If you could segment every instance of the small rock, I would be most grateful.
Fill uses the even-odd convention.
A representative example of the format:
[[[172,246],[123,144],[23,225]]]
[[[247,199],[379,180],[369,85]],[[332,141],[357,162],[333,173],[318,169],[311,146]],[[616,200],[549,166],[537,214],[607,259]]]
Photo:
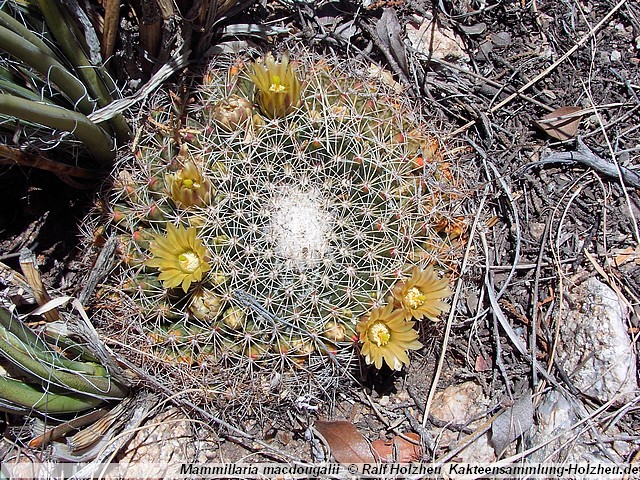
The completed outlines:
[[[606,450],[601,450],[592,442],[590,433],[586,432],[582,435],[577,436],[573,427],[580,419],[577,401],[573,402],[559,391],[553,390],[546,394],[538,407],[536,412],[538,423],[531,437],[532,445],[536,446],[546,442],[551,437],[566,431],[566,433],[530,455],[529,461],[533,463],[539,462],[556,463],[566,462],[571,463],[583,463],[587,462],[600,463],[609,463],[615,459],[619,464],[622,460],[613,449],[606,447]]]
[[[473,382],[466,382],[459,385],[450,386],[439,392],[435,395],[430,412],[434,417],[442,422],[446,422],[461,425],[467,424],[472,421],[475,417],[479,417],[485,410],[487,405],[486,400],[480,386]]]
[[[600,51],[598,55],[599,55],[599,59],[602,64],[605,65],[610,65],[611,61],[610,55],[606,52],[604,51]]]
[[[610,58],[611,62],[617,62],[621,61],[622,57],[622,56],[621,52],[617,50],[613,50],[610,54]]]
[[[435,59],[460,61],[466,63],[470,60],[463,48],[463,43],[459,36],[452,30],[437,25],[433,20],[414,15],[412,20],[407,22],[406,29],[407,40],[412,48],[419,53]]]
[[[140,430],[128,445],[127,449],[119,455],[119,462],[126,464],[144,463],[193,462],[196,458],[196,447],[193,436],[192,423],[176,409],[172,409],[153,418],[148,422],[149,426]]]
[[[448,387],[435,395],[430,413],[433,417],[443,422],[460,425],[466,425],[472,428],[479,426],[482,421],[481,417],[486,411],[489,404],[489,400],[484,395],[480,386],[472,382],[466,382],[462,384]],[[488,434],[485,433],[457,455],[462,462],[471,463],[490,463],[496,460],[494,449],[489,444]],[[459,433],[443,428],[437,432],[438,443],[454,446],[465,439]]]
[[[555,22],[555,18],[552,16],[543,13],[539,13],[539,20],[540,26],[543,31],[548,31],[549,28],[551,24]]]
[[[532,238],[536,241],[540,241],[543,237],[545,229],[546,228],[545,223],[539,222],[535,222],[531,221],[533,222],[529,222],[529,230]]]
[[[487,434],[483,434],[471,445],[460,453],[459,456],[464,463],[473,463],[484,464],[494,462],[496,459],[494,449],[489,443],[489,439]]]
[[[612,289],[595,278],[591,278],[571,292],[579,307],[571,308],[565,304],[565,316],[561,321],[559,333],[558,356],[559,364],[574,382],[574,386],[585,394],[606,402],[619,394],[618,401],[623,403],[632,397],[637,388],[636,369],[636,358],[626,325],[627,309]]]
[[[485,40],[479,44],[478,53],[478,59],[483,60],[487,60],[489,59],[489,55],[493,50],[493,44],[490,40]]]
[[[509,32],[503,31],[491,35],[491,41],[495,46],[502,47],[509,47],[512,43],[512,38]]]
[[[621,458],[630,458],[631,455],[633,455],[633,444],[629,442],[625,441],[614,441],[612,445],[613,448],[616,452]]]
[[[486,31],[487,27],[484,22],[480,22],[472,25],[460,25],[459,28],[467,35],[471,36],[475,36],[482,35]]]

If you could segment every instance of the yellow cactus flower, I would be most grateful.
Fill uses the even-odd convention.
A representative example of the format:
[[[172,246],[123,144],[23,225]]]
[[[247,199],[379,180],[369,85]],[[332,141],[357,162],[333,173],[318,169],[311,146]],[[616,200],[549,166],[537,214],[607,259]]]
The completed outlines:
[[[424,270],[416,266],[413,270],[410,278],[395,285],[392,292],[394,298],[397,306],[403,309],[407,315],[419,320],[426,317],[435,322],[439,321],[439,314],[450,311],[450,306],[441,299],[449,297],[452,293],[448,286],[449,280],[448,278],[439,279],[432,266]]]
[[[181,204],[185,207],[200,206],[207,205],[210,201],[212,187],[210,182],[203,176],[196,164],[192,161],[187,161],[182,168],[173,173],[166,174],[166,180],[168,187],[170,197],[176,202]]]
[[[405,312],[401,310],[394,310],[394,304],[389,304],[384,307],[372,310],[368,317],[364,317],[356,326],[356,330],[359,336],[359,340],[363,345],[361,350],[367,364],[374,364],[377,369],[382,368],[383,360],[391,369],[400,370],[403,364],[409,364],[407,350],[417,350],[423,346],[417,339],[417,331],[413,329],[415,322],[407,321]]]
[[[270,52],[265,58],[263,63],[256,62],[252,63],[253,72],[249,76],[258,90],[257,95],[257,102],[263,114],[270,118],[280,118],[287,115],[300,105],[301,87],[295,72],[295,64],[289,61],[288,54],[283,54],[281,62],[276,62],[273,56]]]
[[[195,227],[185,228],[181,226],[177,227],[168,223],[166,236],[159,234],[155,234],[149,249],[153,257],[146,261],[147,266],[158,268],[161,272],[157,279],[162,281],[166,289],[181,286],[185,294],[193,282],[201,281],[205,272],[209,271],[211,267],[207,262],[207,250],[200,239],[196,237],[196,231]]]

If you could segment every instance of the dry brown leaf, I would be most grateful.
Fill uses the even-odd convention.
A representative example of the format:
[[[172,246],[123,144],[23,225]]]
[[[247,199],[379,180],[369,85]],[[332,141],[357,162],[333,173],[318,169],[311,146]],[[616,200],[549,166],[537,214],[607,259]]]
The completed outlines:
[[[571,106],[566,106],[557,109],[544,116],[540,121],[535,122],[536,126],[542,130],[551,137],[562,141],[571,139],[576,135],[582,116],[574,116],[570,115],[583,110],[579,107]]]
[[[315,429],[323,436],[330,448],[332,454],[337,462],[346,464],[353,463],[375,463],[375,458],[368,443],[364,437],[351,422],[345,420],[331,421],[323,421],[319,420],[315,422]]]
[[[512,406],[500,414],[493,422],[491,428],[491,441],[497,456],[501,455],[510,443],[531,429],[533,425],[533,405],[531,392],[527,391],[523,396],[516,400]]]
[[[631,261],[635,261],[635,263],[640,265],[640,245],[635,248],[629,247],[623,250],[612,250],[615,255],[614,262],[617,267],[621,266]]]
[[[385,463],[391,463],[394,461],[393,454],[393,442],[378,439],[371,443],[371,447],[375,456],[378,461]]]
[[[482,355],[478,355],[476,358],[475,365],[475,371],[478,372],[483,372],[491,369],[491,362],[486,360]]]
[[[388,463],[410,463],[418,461],[422,456],[422,450],[420,446],[420,436],[413,432],[408,432],[401,436],[397,435],[393,439],[388,441],[380,440],[373,441],[371,446],[376,456],[381,462]],[[410,440],[403,438],[403,436],[409,438]]]
[[[398,450],[398,463],[411,463],[420,460],[422,457],[422,450],[420,446],[421,440],[419,435],[413,432],[408,432],[403,435],[411,440],[407,440],[401,436],[395,436],[394,441]]]

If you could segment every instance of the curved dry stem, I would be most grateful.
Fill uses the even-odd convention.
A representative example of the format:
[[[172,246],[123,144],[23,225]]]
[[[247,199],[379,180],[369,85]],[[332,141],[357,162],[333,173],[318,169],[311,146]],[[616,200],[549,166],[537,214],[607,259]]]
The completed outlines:
[[[52,172],[56,174],[61,180],[65,181],[68,177],[72,177],[90,179],[94,179],[99,176],[99,172],[97,171],[66,164],[52,160],[42,155],[26,152],[4,145],[0,145],[0,164],[11,165],[18,165],[22,167],[26,167],[35,168]],[[74,181],[74,186],[78,183]]]

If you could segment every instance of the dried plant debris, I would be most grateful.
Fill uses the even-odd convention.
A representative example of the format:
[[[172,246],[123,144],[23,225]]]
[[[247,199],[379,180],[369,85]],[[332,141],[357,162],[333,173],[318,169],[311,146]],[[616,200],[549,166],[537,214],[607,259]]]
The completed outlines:
[[[375,463],[375,459],[371,447],[367,441],[358,430],[355,425],[348,421],[344,420],[339,420],[335,421],[316,421],[314,427],[324,439],[329,447],[332,454],[336,461],[346,464],[355,463]]]

